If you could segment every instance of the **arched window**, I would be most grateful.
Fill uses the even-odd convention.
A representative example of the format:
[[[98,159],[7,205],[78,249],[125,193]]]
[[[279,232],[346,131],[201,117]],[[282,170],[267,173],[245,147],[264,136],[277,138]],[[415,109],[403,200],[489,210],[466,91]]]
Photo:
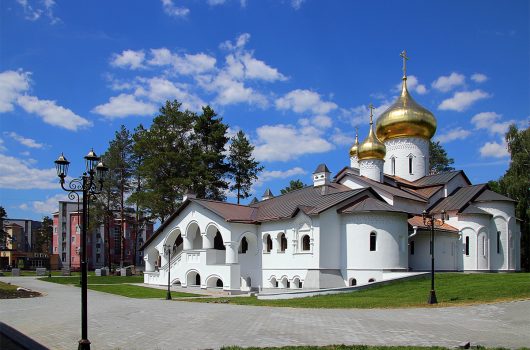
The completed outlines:
[[[196,274],[195,279],[195,285],[201,285],[201,278],[199,274]]]
[[[350,281],[350,286],[356,286],[357,284],[357,282],[355,278],[352,278]]]
[[[216,283],[216,287],[223,287],[223,281],[221,279],[217,279]]]
[[[270,253],[272,251],[273,245],[272,240],[269,234],[268,236],[267,234],[266,239],[266,252]]]
[[[302,250],[305,251],[310,251],[310,239],[309,235],[304,235],[302,238]]]
[[[179,234],[176,239],[173,245],[172,251],[173,249],[173,254],[180,252],[182,249],[183,239],[181,235],[182,234]]]
[[[285,233],[282,233],[280,237],[280,250],[281,252],[285,252],[287,248],[287,240],[285,236]]]
[[[483,256],[486,256],[487,254],[486,244],[487,244],[486,240],[486,236],[484,235],[483,234],[482,239]]]
[[[376,281],[374,278],[371,278],[367,281],[370,283],[372,283]]]
[[[414,156],[410,155],[408,157],[408,164],[409,170],[409,174],[413,174],[413,157]]]
[[[248,251],[248,242],[246,238],[247,237],[243,237],[242,241],[241,242],[241,253],[244,254]]]
[[[219,231],[218,230],[214,238],[214,249],[221,250],[226,250],[226,248],[224,245],[223,239]]]
[[[391,171],[392,175],[395,175],[396,173],[396,161],[395,157],[392,157],[391,160]]]
[[[501,232],[499,231],[497,231],[497,254],[500,254],[501,242]]]
[[[376,246],[377,236],[375,232],[371,232],[370,235],[370,251],[376,251]]]
[[[468,256],[469,256],[469,236],[466,236],[465,241],[465,255]]]

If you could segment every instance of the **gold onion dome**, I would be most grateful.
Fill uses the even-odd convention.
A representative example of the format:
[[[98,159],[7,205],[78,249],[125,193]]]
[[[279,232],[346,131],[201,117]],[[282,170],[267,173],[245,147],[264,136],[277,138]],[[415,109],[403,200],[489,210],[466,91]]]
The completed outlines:
[[[420,137],[428,140],[432,138],[437,128],[437,124],[436,119],[431,112],[414,101],[407,89],[406,62],[407,58],[405,50],[401,55],[404,61],[404,73],[401,93],[397,100],[384,112],[380,115],[376,122],[376,135],[382,141],[404,137]]]
[[[358,139],[357,127],[356,130],[355,141],[354,143],[350,149],[349,153],[350,157],[358,157],[358,148],[359,144]]]
[[[374,106],[370,105],[370,128],[369,133],[367,137],[358,147],[358,160],[377,159],[384,159],[386,152],[386,148],[384,144],[379,140],[375,133],[373,129],[373,125],[372,114],[373,107]]]

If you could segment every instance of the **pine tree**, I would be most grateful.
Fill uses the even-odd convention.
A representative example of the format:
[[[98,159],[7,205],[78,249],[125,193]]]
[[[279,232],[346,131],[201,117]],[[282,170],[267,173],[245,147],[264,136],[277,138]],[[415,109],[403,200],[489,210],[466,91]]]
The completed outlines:
[[[257,180],[259,172],[263,171],[263,166],[260,166],[258,161],[257,161],[251,156],[255,146],[250,144],[243,131],[239,131],[231,140],[231,143],[229,149],[228,162],[230,171],[228,176],[233,180],[233,184],[229,187],[231,191],[236,191],[237,201],[238,205],[241,199],[249,198],[252,184]]]
[[[436,174],[455,170],[455,168],[451,166],[454,162],[454,159],[448,157],[447,153],[439,141],[434,142],[430,140],[430,174]]]
[[[292,191],[304,188],[306,185],[299,179],[295,180],[291,180],[288,186],[283,189],[281,189],[281,194],[285,194]]]
[[[7,244],[7,233],[4,229],[4,221],[7,217],[7,213],[3,206],[0,206],[0,248],[4,248]]]
[[[36,246],[34,247],[34,251],[44,253],[50,253],[50,250],[53,232],[53,222],[51,218],[47,216],[45,216],[42,221],[41,227],[36,230]]]

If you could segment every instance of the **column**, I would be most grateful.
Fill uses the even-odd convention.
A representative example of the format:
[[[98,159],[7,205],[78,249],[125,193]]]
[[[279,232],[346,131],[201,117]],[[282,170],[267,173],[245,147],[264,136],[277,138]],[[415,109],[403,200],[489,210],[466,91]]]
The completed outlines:
[[[183,250],[191,250],[193,246],[193,243],[189,236],[190,235],[185,235],[187,236],[183,237]]]
[[[224,244],[226,248],[226,258],[225,263],[228,264],[237,264],[238,262],[238,242],[234,242],[228,241],[230,242],[224,242]]]
[[[202,245],[203,249],[213,249],[214,247],[214,237],[212,237],[208,235],[205,233],[201,233],[202,237]]]

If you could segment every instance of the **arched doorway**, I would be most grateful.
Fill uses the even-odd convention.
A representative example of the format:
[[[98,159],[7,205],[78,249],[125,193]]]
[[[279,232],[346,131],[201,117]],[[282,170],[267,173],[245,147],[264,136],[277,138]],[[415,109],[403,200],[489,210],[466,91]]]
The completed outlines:
[[[222,236],[220,232],[218,230],[214,238],[214,249],[221,250],[226,250]]]
[[[223,288],[224,285],[222,279],[217,276],[212,276],[208,278],[207,283],[207,287],[210,288]]]
[[[187,285],[190,286],[201,286],[201,278],[200,274],[196,271],[189,271],[187,275]]]

